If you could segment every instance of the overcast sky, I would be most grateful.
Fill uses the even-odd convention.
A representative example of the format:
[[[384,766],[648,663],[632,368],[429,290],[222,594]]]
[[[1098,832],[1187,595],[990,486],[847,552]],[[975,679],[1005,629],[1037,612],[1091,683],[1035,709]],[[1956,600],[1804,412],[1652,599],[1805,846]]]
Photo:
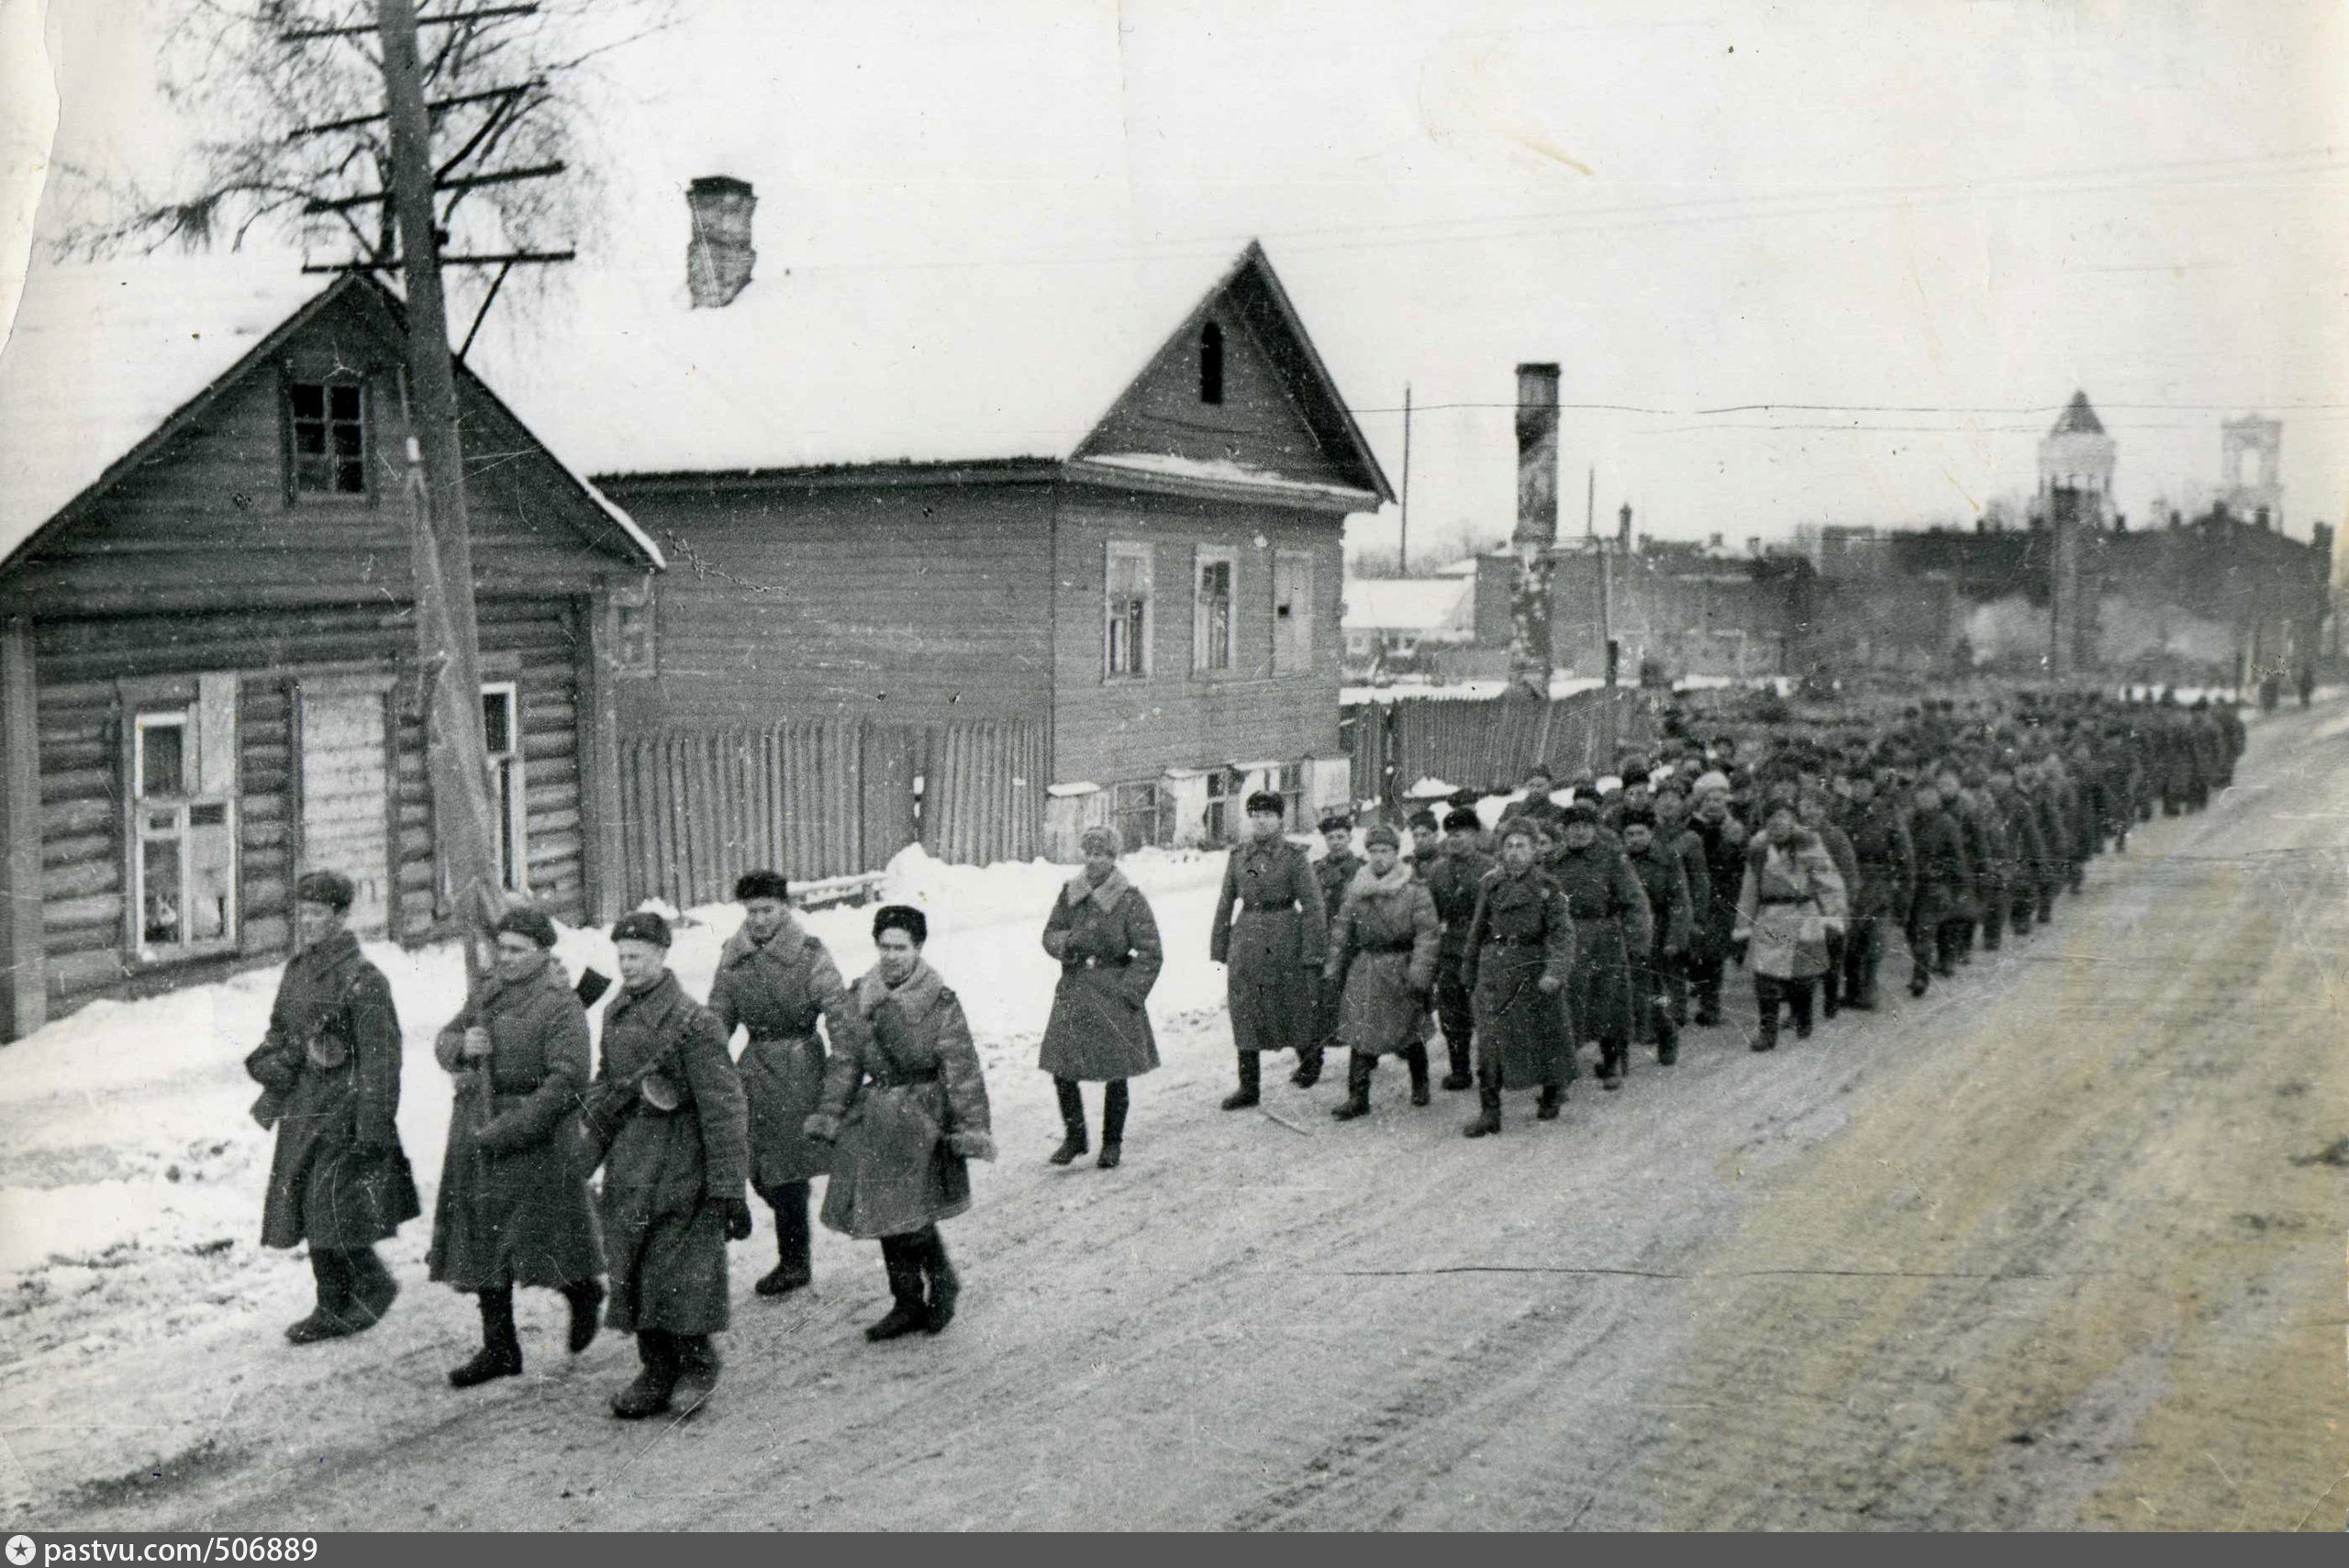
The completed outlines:
[[[761,222],[786,211],[795,265],[898,268],[913,288],[932,265],[1210,248],[1261,236],[1393,478],[1403,475],[1402,389],[1412,386],[1412,536],[1504,535],[1513,503],[1513,364],[1557,360],[1565,412],[1565,527],[1579,529],[1587,466],[1603,523],[1628,499],[1644,528],[1679,537],[1778,535],[1798,523],[1965,520],[1991,497],[2030,490],[2035,442],[2076,388],[2086,388],[2120,445],[2119,504],[2133,516],[2216,478],[2220,419],[2254,409],[2281,417],[2289,530],[2339,517],[2348,493],[2349,25],[2340,3],[1954,0],[1775,5],[1611,0],[1570,5],[1159,0],[994,0],[977,5],[683,0],[684,28],[604,62],[611,102],[724,104],[707,172],[725,172],[726,137],[789,150],[790,188],[762,188]],[[0,148],[10,183],[0,285],[21,261],[40,152],[163,185],[180,137],[143,86],[159,0],[0,0],[0,61],[22,72],[45,40],[60,99],[22,80],[0,81]],[[1351,537],[1392,542],[1394,509]]]

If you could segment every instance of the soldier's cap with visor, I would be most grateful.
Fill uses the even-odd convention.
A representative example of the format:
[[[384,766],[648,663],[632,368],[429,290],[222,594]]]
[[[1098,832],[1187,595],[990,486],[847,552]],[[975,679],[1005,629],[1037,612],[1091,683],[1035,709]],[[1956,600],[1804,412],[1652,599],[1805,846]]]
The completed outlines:
[[[1284,816],[1286,809],[1285,800],[1279,795],[1266,791],[1256,791],[1246,796],[1245,810],[1250,815],[1266,813]]]
[[[296,884],[296,901],[329,907],[338,913],[347,913],[355,899],[355,888],[351,880],[340,873],[328,870],[316,870],[301,875]]]

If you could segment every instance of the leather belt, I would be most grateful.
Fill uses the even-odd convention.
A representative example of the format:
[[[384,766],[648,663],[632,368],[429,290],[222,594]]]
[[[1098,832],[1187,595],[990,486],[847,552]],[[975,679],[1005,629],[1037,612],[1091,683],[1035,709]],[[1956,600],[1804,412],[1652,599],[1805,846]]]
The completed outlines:
[[[1242,913],[1282,913],[1296,912],[1299,907],[1298,902],[1293,899],[1276,904],[1258,904],[1242,902],[1241,908]]]
[[[1068,967],[1089,970],[1129,967],[1132,961],[1130,954],[1110,958],[1104,958],[1097,955],[1085,955],[1080,959],[1070,961]]]
[[[1407,954],[1412,951],[1416,944],[1415,940],[1377,944],[1361,944],[1359,951],[1368,953],[1387,954]]]
[[[897,1074],[885,1078],[874,1077],[874,1086],[885,1089],[920,1085],[939,1082],[941,1074],[934,1069],[925,1073]]]
[[[1798,906],[1817,903],[1816,895],[1787,896],[1780,895],[1760,897],[1757,901],[1761,906]]]

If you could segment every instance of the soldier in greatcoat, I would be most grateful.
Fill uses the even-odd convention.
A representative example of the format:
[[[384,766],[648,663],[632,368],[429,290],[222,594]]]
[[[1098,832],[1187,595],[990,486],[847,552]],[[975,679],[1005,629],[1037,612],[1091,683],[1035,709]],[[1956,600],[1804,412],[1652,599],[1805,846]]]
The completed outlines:
[[[1687,1026],[1690,1017],[1688,998],[1690,972],[1705,951],[1714,896],[1705,841],[1689,825],[1687,798],[1676,785],[1657,790],[1653,803],[1657,840],[1674,852],[1679,862],[1688,893],[1689,932],[1687,945],[1680,958],[1664,975],[1670,1019],[1676,1029]]]
[[[1990,773],[1989,795],[2005,825],[2013,857],[2007,891],[2009,930],[2018,937],[2027,935],[2036,925],[2042,889],[2056,873],[2034,808],[2019,789],[2011,762],[2002,756]]]
[[[1210,960],[1228,966],[1228,1006],[1238,1064],[1238,1089],[1222,1103],[1227,1111],[1252,1106],[1260,1101],[1260,1053],[1294,1050],[1299,1058],[1294,1082],[1307,1087],[1317,1082],[1321,1063],[1319,991],[1326,955],[1327,915],[1317,871],[1305,851],[1284,837],[1284,806],[1278,795],[1261,791],[1248,798],[1249,838],[1230,852],[1211,924]],[[1335,818],[1339,831],[1350,836],[1351,827]]]
[[[1312,864],[1326,919],[1334,921],[1346,889],[1366,861],[1353,850],[1354,828],[1350,817],[1334,813],[1323,817],[1319,827],[1323,841],[1323,856]],[[1342,997],[1341,985],[1319,979],[1317,965],[1316,1005],[1313,1052],[1309,1072],[1302,1064],[1293,1082],[1307,1088],[1318,1081],[1325,1051],[1344,1049],[1336,1038]]]
[[[720,1363],[711,1337],[729,1327],[727,1242],[750,1237],[748,1118],[742,1084],[717,1016],[689,997],[666,964],[671,931],[661,915],[642,910],[623,917],[612,930],[623,983],[607,1006],[601,1037],[602,1054],[584,1118],[591,1162],[602,1166],[601,1212],[610,1278],[608,1326],[636,1336],[642,1370],[610,1407],[621,1419],[640,1419],[673,1409],[682,1418],[700,1409],[717,1385]]]
[[[1575,1071],[1571,1042],[1558,1004],[1575,967],[1575,921],[1558,887],[1538,865],[1539,829],[1531,819],[1517,816],[1501,823],[1501,864],[1484,878],[1465,948],[1462,975],[1474,999],[1480,1108],[1463,1130],[1472,1139],[1499,1132],[1502,1089],[1510,1086],[1540,1085],[1537,1119],[1555,1119]]]
[[[1594,1040],[1599,1046],[1598,1079],[1604,1089],[1619,1088],[1628,1063],[1628,1047],[1634,1027],[1630,966],[1632,953],[1648,953],[1653,943],[1653,921],[1643,890],[1619,841],[1603,839],[1595,806],[1579,798],[1565,809],[1558,849],[1546,869],[1564,895],[1575,922],[1575,961],[1569,983],[1567,1010],[1570,1047]]]
[[[1872,1011],[1878,1002],[1878,973],[1887,931],[1905,920],[1911,902],[1916,873],[1915,851],[1908,832],[1907,815],[1893,794],[1888,771],[1882,781],[1889,793],[1879,799],[1877,773],[1863,762],[1850,766],[1845,780],[1850,808],[1847,832],[1858,871],[1857,894],[1847,894],[1850,913],[1844,944],[1843,1006]]]
[[[1675,1063],[1679,1029],[1670,1011],[1671,984],[1683,963],[1692,928],[1691,903],[1681,855],[1661,839],[1656,814],[1651,806],[1636,804],[1624,808],[1618,820],[1625,852],[1641,884],[1652,916],[1651,942],[1632,954],[1631,983],[1635,1040],[1655,1047],[1659,1065]]]
[[[1482,822],[1473,808],[1454,807],[1444,819],[1445,835],[1434,859],[1422,873],[1442,926],[1433,995],[1436,1015],[1447,1046],[1449,1070],[1442,1086],[1451,1092],[1473,1087],[1473,1005],[1461,971],[1481,879],[1495,864],[1483,850]]]
[[[497,924],[495,970],[437,1038],[436,1059],[454,1077],[455,1094],[428,1261],[431,1278],[476,1296],[484,1333],[482,1350],[448,1374],[459,1389],[521,1373],[524,1363],[513,1314],[516,1285],[555,1288],[570,1305],[569,1351],[576,1355],[596,1338],[604,1295],[602,1245],[582,1153],[579,1111],[593,1072],[586,1012],[551,953],[557,937],[552,921],[535,908],[507,910]]]
[[[1442,929],[1431,892],[1399,861],[1399,836],[1392,827],[1378,823],[1364,834],[1367,861],[1346,889],[1331,928],[1324,979],[1341,987],[1338,1039],[1348,1050],[1347,1097],[1331,1114],[1340,1121],[1368,1115],[1370,1085],[1380,1055],[1398,1054],[1408,1066],[1412,1105],[1422,1107],[1430,1102],[1429,1006]]]
[[[1694,1023],[1702,1028],[1721,1024],[1720,988],[1735,917],[1736,892],[1742,875],[1747,828],[1730,806],[1731,783],[1724,773],[1715,771],[1699,775],[1692,787],[1693,806],[1689,827],[1698,839],[1705,855],[1711,895],[1708,919],[1698,931],[1699,940],[1690,965],[1691,988],[1694,994]]]
[[[246,1059],[247,1072],[264,1088],[251,1114],[276,1135],[262,1220],[262,1245],[284,1250],[306,1242],[317,1291],[314,1310],[286,1329],[287,1339],[299,1345],[358,1333],[380,1321],[399,1289],[373,1248],[421,1211],[410,1168],[396,1134],[402,1039],[389,983],[366,957],[345,922],[355,893],[349,880],[333,872],[313,871],[296,882],[297,951],[284,968],[263,1042]]]
[[[1819,789],[1807,785],[1798,792],[1795,802],[1798,822],[1819,838],[1843,883],[1847,905],[1861,893],[1860,868],[1854,846],[1846,831],[1830,817],[1824,794]],[[1829,929],[1827,940],[1828,965],[1820,977],[1820,1006],[1824,1018],[1835,1018],[1843,999],[1842,990],[1849,933],[1848,921]]]
[[[1842,879],[1820,838],[1798,821],[1794,807],[1782,803],[1773,806],[1762,830],[1748,846],[1746,869],[1741,885],[1733,940],[1744,948],[1753,971],[1761,1029],[1751,1048],[1760,1052],[1776,1049],[1779,1032],[1779,1003],[1787,1002],[1798,1040],[1811,1032],[1811,985],[1828,966],[1827,936],[1842,925],[1847,908]]]
[[[1100,1169],[1119,1167],[1130,1101],[1129,1080],[1155,1069],[1160,1061],[1145,1002],[1163,965],[1161,940],[1151,905],[1117,866],[1122,840],[1114,826],[1096,826],[1082,836],[1085,864],[1057,896],[1042,934],[1042,946],[1063,967],[1039,1058],[1039,1066],[1052,1076],[1064,1129],[1063,1141],[1049,1159],[1053,1165],[1067,1165],[1087,1151],[1087,1128],[1080,1083],[1105,1083]]]
[[[830,1149],[805,1136],[804,1124],[818,1106],[827,1058],[826,1036],[836,1043],[863,1027],[827,945],[803,927],[790,908],[788,878],[778,872],[762,869],[743,873],[733,892],[745,909],[744,925],[723,945],[707,1002],[729,1042],[739,1025],[748,1036],[737,1062],[747,1101],[751,1185],[774,1215],[779,1262],[753,1285],[760,1296],[781,1296],[812,1283],[810,1210],[812,1181],[829,1171]]]
[[[1912,996],[1923,996],[1934,973],[1946,977],[1954,973],[1955,945],[1961,924],[1953,924],[1950,912],[1970,899],[1972,878],[1960,827],[1943,805],[1938,784],[1927,778],[1920,778],[1914,790],[1909,828],[1915,853],[1916,877],[1907,929],[1913,962],[1909,989]]]
[[[928,935],[926,916],[909,906],[885,906],[874,917],[877,962],[855,984],[853,995],[867,1028],[852,1046],[842,1045],[831,1054],[819,1108],[807,1122],[808,1135],[835,1143],[834,1163],[821,1213],[822,1223],[841,1235],[879,1241],[894,1304],[889,1313],[864,1330],[867,1340],[879,1342],[915,1332],[940,1333],[952,1321],[962,1286],[939,1233],[937,1222],[966,1211],[972,1200],[968,1160],[995,1158],[988,1100],[981,1068],[960,999],[920,955]]]

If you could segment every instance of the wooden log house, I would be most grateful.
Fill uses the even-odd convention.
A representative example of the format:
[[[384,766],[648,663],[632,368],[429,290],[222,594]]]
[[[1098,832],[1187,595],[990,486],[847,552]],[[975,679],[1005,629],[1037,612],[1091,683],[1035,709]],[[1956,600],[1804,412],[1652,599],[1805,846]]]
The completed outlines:
[[[399,303],[388,290],[351,274],[322,286],[284,261],[232,259],[36,272],[0,366],[0,1039],[15,1038],[90,998],[166,987],[286,954],[297,872],[330,866],[358,884],[353,923],[363,938],[421,940],[441,929],[449,900],[434,847],[409,568]],[[460,369],[487,723],[506,881],[573,923],[609,913],[618,821],[610,780],[618,688],[645,659],[640,606],[661,556],[626,516],[551,453],[483,381]]]
[[[917,727],[998,720],[1033,740],[988,787],[1015,820],[1008,852],[1073,859],[1084,826],[1115,819],[1133,843],[1219,841],[1238,832],[1247,791],[1279,790],[1299,826],[1352,792],[1340,731],[1341,548],[1345,518],[1392,498],[1388,483],[1263,249],[1167,262],[976,267],[920,274],[815,268],[752,272],[752,188],[740,178],[662,179],[687,191],[684,277],[650,261],[582,272],[582,317],[594,323],[548,361],[547,417],[675,563],[655,586],[655,674],[621,693],[623,737],[741,732],[785,721],[844,718]],[[932,769],[923,811],[952,810],[955,779]],[[596,398],[619,384],[638,389],[623,410]]]

